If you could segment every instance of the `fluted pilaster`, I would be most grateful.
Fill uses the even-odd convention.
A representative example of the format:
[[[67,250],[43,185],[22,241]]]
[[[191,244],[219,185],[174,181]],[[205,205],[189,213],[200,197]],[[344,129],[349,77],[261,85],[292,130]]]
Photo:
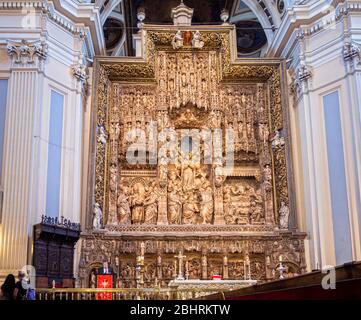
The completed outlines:
[[[2,273],[9,270],[13,272],[27,264],[29,236],[31,236],[29,224],[34,214],[36,192],[33,179],[34,160],[37,156],[37,146],[34,137],[40,109],[39,89],[43,79],[42,70],[46,56],[46,44],[42,42],[8,42],[8,53],[12,60],[12,67],[8,91],[7,110],[5,132],[3,177],[4,193],[0,259],[0,269]]]

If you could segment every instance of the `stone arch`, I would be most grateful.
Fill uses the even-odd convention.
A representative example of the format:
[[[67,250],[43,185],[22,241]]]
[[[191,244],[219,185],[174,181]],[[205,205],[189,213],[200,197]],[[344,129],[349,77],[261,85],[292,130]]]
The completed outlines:
[[[103,25],[109,16],[111,16],[112,13],[115,8],[120,4],[122,4],[123,0],[110,0],[108,4],[105,7],[101,14],[101,21]],[[124,18],[123,15],[120,15],[119,18],[121,18],[124,22]]]
[[[236,6],[238,7],[240,3],[240,1],[243,1],[244,4],[248,6],[248,7],[254,14],[263,28],[267,38],[267,47],[269,47],[273,40],[274,36],[275,25],[273,21],[273,17],[270,12],[271,12],[265,4],[264,1],[246,0],[245,0],[240,0],[236,2]],[[270,13],[268,17],[261,5],[260,2],[264,3],[264,4]],[[233,19],[237,17],[237,16],[231,18],[231,22],[237,21],[238,20]]]
[[[110,0],[103,9],[101,13],[101,21],[104,29],[107,22],[111,20],[120,26],[121,25],[123,27],[121,36],[118,40],[116,44],[110,48],[107,48],[108,54],[114,56],[118,56],[125,55],[125,51],[126,33],[124,28],[125,24],[124,9],[123,4],[123,0]],[[120,12],[116,12],[115,10],[119,4],[121,8]]]
[[[102,262],[96,261],[94,261],[90,263],[85,267],[85,272],[83,281],[86,287],[90,288],[91,282],[90,284],[91,273],[95,270],[97,270],[102,267]]]

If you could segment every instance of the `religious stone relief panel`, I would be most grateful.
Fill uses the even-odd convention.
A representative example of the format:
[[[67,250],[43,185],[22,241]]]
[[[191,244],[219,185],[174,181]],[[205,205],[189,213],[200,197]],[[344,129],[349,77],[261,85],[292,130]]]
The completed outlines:
[[[183,31],[166,32],[161,30],[145,30],[144,43],[147,54],[144,61],[121,59],[99,61],[96,90],[97,113],[95,135],[95,189],[91,199],[88,228],[83,234],[80,267],[81,286],[88,286],[92,270],[105,259],[114,267],[117,286],[123,288],[166,286],[174,279],[208,280],[217,275],[230,280],[253,279],[263,281],[278,278],[281,261],[286,277],[304,272],[305,268],[303,239],[305,235],[290,227],[290,214],[294,214],[289,189],[290,179],[287,174],[288,148],[287,112],[282,102],[282,74],[279,62],[258,61],[253,63],[234,61],[231,54],[232,38],[229,30]]]
[[[108,150],[109,154],[109,201],[105,224],[109,227],[134,225],[226,225],[273,224],[271,155],[269,145],[269,130],[268,113],[263,84],[220,85],[218,76],[219,72],[216,52],[183,53],[172,53],[160,51],[156,56],[156,73],[157,85],[134,85],[114,83],[112,87],[112,98],[109,120],[109,134],[104,132],[104,137],[109,140]],[[231,163],[225,163],[229,154]]]
[[[284,277],[290,277],[302,273],[305,267],[305,263],[303,255],[304,249],[301,237],[288,234],[282,238],[275,236],[256,241],[250,237],[245,240],[222,240],[218,241],[206,240],[146,240],[145,245],[145,252],[143,270],[145,287],[153,287],[157,282],[164,286],[177,277],[179,270],[179,262],[177,252],[182,249],[184,278],[191,280],[209,280],[215,275],[220,275],[222,279],[229,280],[251,279],[263,281],[277,277],[277,269],[281,256],[285,267]],[[90,281],[94,264],[101,265],[101,261],[108,260],[114,269],[117,287],[122,288],[135,288],[137,281],[137,270],[138,264],[134,255],[139,254],[139,247],[144,239],[139,235],[136,240],[114,240],[113,236],[109,235],[101,239],[94,240],[93,236],[86,236],[82,244],[82,258],[80,263],[81,277],[86,281]],[[89,284],[84,282],[84,287]]]

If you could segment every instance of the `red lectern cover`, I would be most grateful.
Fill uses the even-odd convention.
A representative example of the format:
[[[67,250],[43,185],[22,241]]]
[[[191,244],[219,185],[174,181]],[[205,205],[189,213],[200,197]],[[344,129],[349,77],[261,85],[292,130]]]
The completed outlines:
[[[97,278],[97,285],[98,289],[111,289],[112,287],[113,280],[113,276],[111,275],[98,275]],[[99,292],[97,296],[97,300],[112,300],[112,293],[103,292]]]

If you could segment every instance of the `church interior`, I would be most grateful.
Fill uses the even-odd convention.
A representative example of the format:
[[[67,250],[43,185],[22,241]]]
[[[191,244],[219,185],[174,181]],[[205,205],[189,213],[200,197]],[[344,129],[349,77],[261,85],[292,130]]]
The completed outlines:
[[[36,299],[105,300],[181,300],[196,299],[245,300],[257,297],[268,299],[333,299],[333,284],[339,287],[338,296],[361,298],[361,15],[361,0],[29,0],[25,1],[0,1],[0,279],[1,285],[12,274],[26,279]]]

